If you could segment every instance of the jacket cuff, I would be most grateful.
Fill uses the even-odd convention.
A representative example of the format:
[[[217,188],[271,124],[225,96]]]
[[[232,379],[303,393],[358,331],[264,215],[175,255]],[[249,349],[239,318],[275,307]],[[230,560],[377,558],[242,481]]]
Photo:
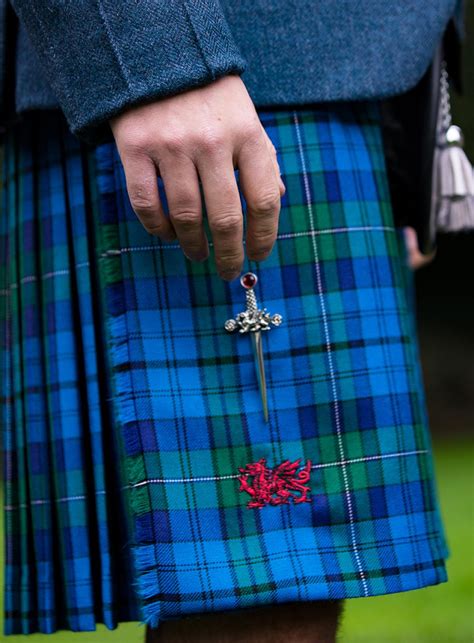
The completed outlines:
[[[86,0],[67,2],[60,0],[12,0],[16,11],[29,36],[52,90],[65,114],[72,132],[88,143],[97,144],[112,137],[107,120],[132,106],[168,96],[208,83],[227,74],[244,72],[245,62],[236,46],[217,0]]]

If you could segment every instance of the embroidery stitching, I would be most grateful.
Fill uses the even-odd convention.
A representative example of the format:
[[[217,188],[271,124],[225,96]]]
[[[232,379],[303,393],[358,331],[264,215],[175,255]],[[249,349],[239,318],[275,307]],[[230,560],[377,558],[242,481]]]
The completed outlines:
[[[241,474],[238,479],[240,483],[239,491],[244,491],[250,495],[251,499],[247,504],[247,508],[261,508],[267,505],[274,505],[289,504],[291,498],[295,505],[304,502],[311,502],[312,499],[306,496],[311,491],[310,486],[306,484],[310,479],[311,461],[307,460],[305,467],[297,473],[302,458],[293,462],[287,460],[272,468],[266,465],[266,458],[261,458],[259,461],[247,464],[243,467],[238,467]]]

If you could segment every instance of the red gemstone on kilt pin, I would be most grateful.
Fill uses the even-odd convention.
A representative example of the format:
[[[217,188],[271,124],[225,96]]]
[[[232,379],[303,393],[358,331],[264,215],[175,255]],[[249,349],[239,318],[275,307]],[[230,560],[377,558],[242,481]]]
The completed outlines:
[[[293,462],[287,460],[272,468],[266,465],[266,458],[261,458],[259,461],[247,464],[243,467],[239,467],[239,480],[240,484],[239,491],[244,491],[250,495],[251,499],[247,504],[247,508],[261,508],[266,505],[272,505],[289,504],[290,499],[296,504],[312,501],[307,496],[311,489],[308,484],[310,476],[311,461],[307,460],[306,465],[298,472],[301,458]]]
[[[253,288],[256,284],[257,282],[257,278],[255,274],[250,272],[243,275],[240,280],[243,287],[247,289]]]

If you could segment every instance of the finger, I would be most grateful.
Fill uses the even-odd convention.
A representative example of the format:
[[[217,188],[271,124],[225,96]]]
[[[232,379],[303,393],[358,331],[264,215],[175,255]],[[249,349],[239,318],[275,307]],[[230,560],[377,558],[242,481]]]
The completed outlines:
[[[426,255],[422,254],[419,249],[417,236],[414,228],[410,227],[404,227],[404,233],[408,256],[408,264],[413,270],[417,270],[430,263],[435,258],[436,250]]]
[[[278,162],[277,153],[276,149],[268,135],[262,125],[263,134],[267,144],[274,166],[279,186],[280,193],[280,197],[283,197],[286,191],[286,188],[283,182],[281,175],[281,170]]]
[[[160,172],[164,185],[170,218],[184,254],[192,261],[203,261],[209,256],[209,247],[203,224],[202,205],[197,169],[191,159],[182,157],[178,160],[174,159],[160,165]]]
[[[147,232],[160,238],[165,241],[171,241],[176,239],[176,234],[170,221],[164,212],[159,195],[156,168],[151,158],[144,156],[122,159],[125,173],[127,190],[132,208]]]
[[[231,155],[223,153],[209,153],[199,161],[197,167],[202,183],[209,225],[213,240],[217,271],[223,279],[230,281],[236,278],[241,272],[244,259],[243,238],[243,217],[239,191],[234,173],[234,167]]]
[[[265,259],[270,253],[276,240],[281,202],[279,182],[276,176],[275,165],[263,136],[259,140],[255,140],[243,146],[240,150],[238,160],[240,185],[247,204],[247,220],[246,241],[247,255],[249,259],[259,261]]]

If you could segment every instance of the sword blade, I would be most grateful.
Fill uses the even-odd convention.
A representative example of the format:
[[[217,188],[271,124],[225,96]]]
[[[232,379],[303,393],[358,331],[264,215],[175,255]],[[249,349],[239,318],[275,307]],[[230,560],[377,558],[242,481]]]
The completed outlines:
[[[263,407],[265,422],[268,422],[268,415],[267,392],[265,374],[262,340],[262,331],[253,331],[249,334],[251,335],[253,352],[254,353],[255,365]]]

